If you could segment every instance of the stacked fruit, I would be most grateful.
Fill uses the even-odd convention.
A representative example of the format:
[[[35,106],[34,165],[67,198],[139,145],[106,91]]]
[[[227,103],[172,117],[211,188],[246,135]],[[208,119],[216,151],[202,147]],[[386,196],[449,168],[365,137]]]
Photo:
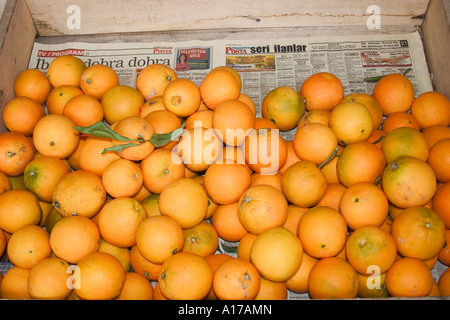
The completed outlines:
[[[117,72],[105,65],[86,66],[78,57],[62,56],[50,63],[47,75],[37,70],[25,70],[15,80],[15,97],[3,109],[3,120],[7,130],[0,135],[0,250],[13,265],[1,278],[0,298],[12,299],[286,299],[289,293],[306,293],[312,298],[339,298],[405,296],[446,296],[450,295],[450,162],[450,102],[442,93],[426,92],[414,99],[414,89],[409,79],[401,74],[388,74],[377,82],[372,93],[345,94],[341,80],[329,73],[317,73],[306,79],[300,89],[279,86],[264,97],[259,106],[243,91],[240,75],[228,67],[218,67],[210,71],[199,85],[176,74],[172,68],[159,64],[150,65],[141,71],[134,87],[120,84]],[[222,253],[219,243],[236,243],[237,253]],[[445,270],[435,280],[432,270],[438,260]],[[284,139],[282,132],[292,132],[293,139]]]

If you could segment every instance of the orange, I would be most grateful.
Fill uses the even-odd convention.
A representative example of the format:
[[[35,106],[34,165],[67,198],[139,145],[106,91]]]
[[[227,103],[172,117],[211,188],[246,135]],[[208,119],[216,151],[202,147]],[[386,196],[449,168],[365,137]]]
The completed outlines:
[[[213,280],[213,273],[211,267],[205,258],[189,252],[180,252],[167,259],[163,264],[159,275],[158,280],[162,294],[167,298],[171,300],[200,300],[205,298],[210,291]]]
[[[435,174],[438,181],[442,183],[450,182],[450,138],[446,138],[441,140],[437,142],[430,148],[428,157],[427,162],[433,170]]]
[[[143,97],[137,89],[126,85],[116,85],[107,90],[103,95],[101,99],[101,103],[104,113],[104,119],[110,124],[112,124],[127,117],[134,116],[141,116],[141,109],[145,102]]]
[[[147,101],[156,96],[162,96],[164,90],[167,85],[172,81],[176,80],[178,77],[174,70],[170,66],[158,63],[149,65],[142,69],[138,75],[136,81],[136,86],[137,90],[141,93],[145,100]]]
[[[206,171],[204,175],[204,182],[203,186],[207,193],[216,204],[229,204],[238,201],[241,196],[250,185],[251,183],[251,175],[246,166],[238,163],[213,163]]]
[[[436,177],[431,167],[424,161],[413,157],[403,156],[387,164],[383,172],[381,182],[382,188],[391,204],[401,208],[405,208],[415,206],[422,206],[428,203],[432,198],[436,190]]]
[[[428,127],[422,130],[422,132],[427,142],[430,149],[436,142],[446,138],[450,138],[450,127],[441,125],[438,125],[434,126]]]
[[[52,204],[52,207],[50,211],[48,213],[43,226],[44,226],[46,230],[50,235],[52,228],[53,230],[54,225],[62,219],[64,218],[56,211]],[[40,225],[42,225],[42,220],[41,223]]]
[[[26,188],[34,193],[41,201],[50,202],[52,201],[53,191],[56,185],[65,174],[69,172],[69,169],[65,163],[59,158],[48,156],[41,156],[35,158],[26,166],[23,177]]]
[[[33,132],[34,127],[39,120],[45,115],[45,111],[43,106],[30,98],[26,97],[15,97],[7,103],[3,110],[3,120],[6,127],[9,131],[13,131],[22,134],[26,136],[31,136]]]
[[[216,163],[233,163],[244,164],[247,168],[247,169],[252,175],[253,171],[246,165],[245,158],[244,150],[243,146],[233,146],[223,145],[221,153],[223,157],[219,157],[216,161]]]
[[[113,256],[104,252],[94,252],[84,257],[77,265],[78,269],[74,272],[79,272],[79,278],[75,273],[75,278],[74,289],[76,293],[81,299],[92,300],[108,300],[117,298],[120,294],[126,278],[125,272],[120,262]],[[77,280],[79,281],[78,286],[77,285]]]
[[[371,136],[365,141],[372,143],[376,146],[380,148],[382,146],[384,138],[386,134],[387,133],[380,129],[376,129],[378,130],[373,130]]]
[[[278,173],[282,175],[287,169],[289,166],[301,160],[296,153],[294,148],[294,144],[293,140],[286,140],[285,142],[287,151],[286,160],[284,164],[284,165],[279,168]]]
[[[373,122],[373,130],[379,129],[379,128],[383,121],[383,113],[379,104],[375,98],[371,94],[366,93],[357,92],[359,93],[353,93],[345,96],[341,102],[358,102],[364,105],[370,112],[372,116]]]
[[[201,99],[200,95],[200,91],[197,85],[191,80],[184,78],[179,78],[168,83],[163,92],[163,103],[166,109],[172,112],[176,115],[180,117],[186,117],[196,112],[200,105]]]
[[[276,125],[271,121],[267,119],[256,116],[255,119],[255,125],[254,129],[256,130],[261,129],[278,129]]]
[[[297,236],[287,229],[283,227],[273,227],[261,232],[253,242],[250,253],[250,260],[260,273],[265,279],[277,282],[282,282],[286,281],[296,273],[300,266],[302,258],[303,252],[302,244]]]
[[[97,225],[89,218],[82,216],[70,216],[62,219],[55,224],[50,234],[50,244],[54,254],[58,257],[70,263],[76,264],[88,254],[98,251],[100,244],[100,234]]]
[[[0,228],[7,233],[13,233],[27,224],[38,225],[41,219],[42,211],[37,197],[31,192],[27,190],[14,189],[0,195]]]
[[[312,123],[318,123],[323,124],[328,126],[329,122],[329,119],[331,112],[330,110],[313,109],[315,110],[306,111],[308,112],[304,113],[299,122],[298,121],[297,129],[307,124]]]
[[[161,216],[163,215],[149,217],[142,221],[136,232],[136,244],[143,257],[156,264],[161,264],[172,255],[174,255],[182,250],[184,243],[184,235],[183,230],[179,223],[169,216]]]
[[[185,121],[186,126],[185,127],[186,130],[189,130],[197,126],[203,127],[207,129],[211,129],[212,127],[212,121],[214,113],[214,111],[209,109],[207,110],[197,111],[190,115]]]
[[[405,112],[409,110],[414,100],[414,88],[410,80],[404,75],[394,73],[392,74],[388,74],[382,77],[375,85],[372,92],[373,97],[377,100],[385,116],[395,112]]]
[[[250,256],[251,248],[255,239],[256,239],[258,235],[257,235],[247,232],[239,241],[237,248],[237,257],[250,261]]]
[[[381,127],[381,129],[387,133],[388,133],[394,129],[400,127],[410,127],[419,130],[420,128],[419,124],[415,116],[410,113],[405,111],[400,111],[402,112],[395,112],[390,114],[385,118]]]
[[[105,149],[113,147],[112,139],[93,136],[89,136],[86,140],[82,140],[82,145],[79,151],[79,168],[93,173],[100,177],[101,177],[107,165],[116,160],[121,159],[121,158],[116,151],[110,151],[104,152]]]
[[[256,185],[248,188],[239,199],[238,212],[238,218],[246,230],[255,234],[259,234],[271,228],[283,226],[287,218],[288,208],[288,204],[281,190],[269,185]]]
[[[77,149],[80,138],[79,132],[74,128],[75,124],[69,117],[57,114],[48,114],[40,119],[35,125],[33,133],[33,142],[35,147],[40,154],[48,156],[54,156],[63,159],[69,157]]]
[[[438,259],[439,261],[440,262],[448,267],[449,265],[450,267],[450,229],[446,229],[446,240],[444,246],[441,250],[438,255]]]
[[[287,280],[285,282],[288,290],[297,293],[308,293],[308,282],[309,274],[311,270],[314,265],[319,259],[314,258],[303,252],[302,258],[300,266],[294,275]]]
[[[228,100],[219,104],[215,109],[212,121],[212,127],[224,143],[231,146],[237,146],[243,144],[245,137],[253,130],[255,123],[255,116],[248,106],[244,102],[237,100]]]
[[[10,177],[23,175],[25,169],[28,164],[34,157],[35,152],[32,144],[28,138],[24,135],[19,133],[8,131],[0,134],[0,171]]]
[[[45,229],[37,225],[25,225],[13,233],[8,241],[7,248],[8,259],[15,265],[26,269],[30,269],[41,260],[49,257],[52,251],[50,245],[49,235]]]
[[[289,230],[295,235],[297,235],[298,223],[301,217],[308,209],[309,208],[303,208],[292,204],[288,204],[288,213],[286,221],[283,226],[284,227]]]
[[[261,112],[263,117],[275,123],[276,127],[281,131],[288,131],[295,128],[305,112],[305,102],[296,90],[287,86],[281,86],[272,90],[266,94],[261,104]]]
[[[0,171],[0,194],[4,194],[3,193],[12,189],[12,184],[10,180],[7,175]]]
[[[371,143],[366,141],[361,141],[352,143],[344,147],[337,160],[336,164],[337,176],[340,183],[347,187],[351,186],[353,184],[361,182],[368,182],[377,184],[380,180],[386,165],[386,161],[382,150]]]
[[[110,67],[106,65],[99,64],[97,65],[92,65],[84,70],[81,75],[80,80],[80,87],[84,94],[93,96],[100,101],[105,92],[109,89],[119,84],[119,78],[115,70]]]
[[[386,274],[386,287],[390,295],[394,297],[408,297],[427,296],[432,289],[433,281],[431,271],[427,266],[423,260],[407,257],[396,260]]]
[[[379,274],[383,274],[389,269],[396,259],[397,255],[397,247],[394,239],[389,233],[376,226],[365,226],[354,230],[349,236],[347,240],[345,250],[347,259],[358,273],[368,276],[372,274],[376,271]],[[376,270],[373,271],[373,266],[376,266]]]
[[[345,148],[339,145],[338,146],[335,156],[329,161],[323,165],[320,169],[325,176],[327,181],[327,183],[340,183],[340,181],[337,174],[337,161],[339,158],[341,154],[344,149]]]
[[[120,294],[116,299],[119,300],[153,300],[153,287],[150,281],[143,276],[137,273],[133,272],[127,272],[125,275],[125,281],[123,284]]]
[[[47,71],[47,76],[51,84],[55,88],[64,85],[70,85],[76,87],[80,87],[80,79],[83,72],[87,67],[85,63],[79,58],[75,56],[65,55],[63,56],[59,56],[51,61]]]
[[[232,68],[225,66],[220,66],[211,70],[203,79],[199,87],[201,98],[205,105],[210,109],[215,110],[219,104],[227,100],[238,100],[240,95],[242,84],[239,74]]]
[[[443,94],[439,92],[433,91],[429,91],[421,94],[415,99],[411,106],[411,114],[416,118],[421,129],[424,129],[433,126],[437,125],[450,126],[450,102],[448,98]]]
[[[213,287],[215,293],[218,299],[223,300],[253,300],[257,295],[259,291],[261,283],[259,272],[251,262],[241,258],[232,258],[221,263],[214,272]]]
[[[381,148],[385,156],[386,162],[388,163],[396,159],[401,156],[411,156],[426,161],[428,157],[429,153],[428,145],[424,136],[418,129],[407,127],[401,127],[393,130],[386,134],[383,140],[383,143]]]
[[[144,117],[150,124],[153,128],[156,134],[165,134],[170,133],[179,128],[182,124],[181,119],[172,112],[167,110],[157,110],[153,112]],[[174,140],[161,147],[171,149],[178,143],[176,140]]]
[[[338,140],[331,128],[325,125],[317,123],[310,123],[312,124],[307,124],[298,128],[293,139],[294,148],[295,152],[300,159],[311,161],[317,165],[319,165],[327,161],[331,160],[333,152],[334,152],[338,145]]]
[[[446,268],[440,276],[438,281],[438,285],[441,297],[442,296],[450,296],[450,271],[447,271],[450,269]]]
[[[307,112],[308,111],[316,109],[331,110],[337,106],[341,102],[344,97],[344,88],[339,78],[333,74],[326,72],[319,72],[308,77],[302,84],[300,88],[300,94],[305,100]]]
[[[287,200],[293,204],[302,207],[311,207],[317,204],[322,198],[325,195],[327,187],[327,182],[325,176],[313,162],[302,160],[291,165],[285,172],[282,177],[281,184],[282,191]]]
[[[435,193],[432,199],[431,204],[431,209],[438,213],[445,225],[447,229],[450,229],[450,182],[447,182],[438,188]]]
[[[373,119],[369,110],[361,103],[353,101],[354,102],[345,102],[341,103],[332,110],[329,119],[329,126],[335,134],[340,144],[345,146],[353,142],[368,140],[373,130]]]
[[[66,103],[63,110],[63,114],[72,120],[75,126],[79,126],[84,127],[90,126],[98,122],[103,120],[104,113],[103,108],[101,104],[95,97],[88,95],[76,95]]]
[[[160,286],[158,282],[157,281],[154,287],[153,298],[153,300],[168,300],[162,293],[160,289]]]
[[[308,292],[311,299],[351,299],[356,297],[358,292],[358,275],[349,262],[343,259],[335,257],[327,257],[316,262],[310,271],[308,281]]]
[[[283,282],[277,282],[268,280],[261,277],[260,285],[260,289],[256,297],[255,296],[255,300],[286,300],[287,298],[287,287],[285,283]]]
[[[238,99],[239,100],[247,104],[256,116],[256,112],[257,112],[255,103],[252,98],[248,95],[242,92],[241,92]]]
[[[3,255],[7,246],[7,238],[6,234],[2,229],[2,232],[0,232],[0,255]],[[8,233],[8,237],[10,238],[10,236]],[[1,280],[0,282],[1,284]],[[9,242],[9,239],[8,240]]]
[[[322,198],[317,204],[319,206],[327,206],[339,211],[339,205],[341,201],[342,197],[344,193],[347,189],[346,187],[339,183],[328,183],[327,185],[327,189],[325,194]]]
[[[171,217],[179,223],[182,228],[189,228],[193,227],[199,223],[205,218],[208,208],[208,197],[206,192],[203,187],[191,178],[180,178],[167,185],[160,194],[159,203],[160,210],[162,215]]]
[[[147,120],[138,116],[130,116],[116,122],[113,130],[120,135],[133,140],[131,141],[137,145],[133,146],[127,147],[117,153],[123,158],[134,161],[139,161],[149,156],[155,147],[149,140],[150,140],[155,132],[153,128]],[[130,141],[122,141],[114,139],[112,141],[114,146],[124,145],[130,143]]]
[[[58,182],[55,186],[53,191],[52,202],[54,206],[61,215],[66,217],[67,216],[78,215],[90,218],[100,211],[106,200],[106,193],[101,178],[90,172],[85,170],[77,170],[66,173]]]
[[[144,276],[149,280],[157,280],[160,271],[163,264],[156,264],[151,262],[144,257],[140,252],[136,244],[135,246],[134,246],[129,249],[129,250],[130,263],[133,271]],[[128,250],[128,249],[122,248],[123,249]]]
[[[393,221],[391,228],[391,234],[395,241],[397,246],[398,253],[405,257],[410,257],[425,260],[429,259],[439,254],[445,243],[446,235],[444,223],[437,213],[430,209],[425,207],[411,207],[402,211]]]
[[[360,274],[358,274],[359,285],[358,286],[358,297],[363,298],[382,298],[389,297],[389,293],[387,290],[385,282],[386,277],[386,273],[378,274],[374,273],[374,274],[368,276]]]
[[[64,107],[68,101],[72,98],[76,96],[83,95],[83,93],[79,87],[68,85],[64,85],[53,88],[49,94],[46,102],[46,106],[48,113],[52,114],[54,113],[58,114],[62,114]]]
[[[272,174],[278,172],[279,169],[284,166],[287,160],[287,149],[286,142],[280,133],[278,129],[260,129],[256,130],[252,130],[250,134],[245,139],[244,150],[246,163],[250,169],[256,172],[264,174]]]
[[[24,96],[30,98],[35,101],[42,105],[45,103],[49,94],[52,89],[51,84],[49,80],[45,74],[41,71],[36,69],[26,69],[20,73],[17,77],[14,82],[14,91],[16,97]]]
[[[122,197],[132,197],[140,191],[143,183],[143,176],[139,165],[132,161],[127,159],[117,159],[107,165],[102,175],[102,181],[105,191],[111,196],[115,198]]]
[[[49,257],[39,262],[31,268],[28,277],[28,289],[30,296],[34,299],[42,299],[59,300],[68,298],[72,291],[72,288],[68,284],[70,283],[71,271],[69,264],[64,260],[54,257]]]
[[[184,244],[182,252],[190,252],[198,255],[204,257],[206,257],[215,253],[217,249],[219,241],[218,234],[215,228],[212,224],[205,220],[204,220],[192,228],[188,228],[183,230],[184,236]]]
[[[255,172],[251,176],[251,186],[262,185],[270,185],[280,190],[281,192],[281,176],[283,176],[279,173],[271,174],[263,174]]]
[[[17,266],[13,266],[8,270],[7,270],[2,279],[0,286],[0,297],[3,299],[31,299],[28,288],[28,277],[31,269],[25,269]]]
[[[323,206],[316,206],[306,211],[300,219],[297,233],[305,252],[315,258],[322,258],[334,256],[336,255],[344,248],[347,237],[347,226],[344,219],[339,212],[329,207]]]
[[[130,270],[131,266],[130,249],[127,247],[119,247],[112,244],[108,242],[102,238],[100,241],[99,251],[101,252],[105,252],[110,254],[117,258],[121,263],[123,265],[125,272],[131,271]]]
[[[140,116],[144,118],[145,117],[150,113],[154,111],[161,110],[166,110],[166,109],[163,103],[162,95],[158,95],[160,96],[155,96],[146,101],[145,102],[141,107]]]
[[[99,232],[103,239],[112,244],[119,247],[130,247],[136,245],[136,233],[142,221],[148,217],[144,207],[136,200],[128,197],[121,197],[112,200],[106,203],[97,215]]]
[[[230,242],[240,241],[248,232],[239,219],[238,214],[238,208],[239,202],[234,202],[234,203],[218,205],[214,212],[213,211],[211,222],[220,238]]]
[[[349,186],[343,193],[340,202],[338,211],[342,214],[349,228],[353,230],[366,226],[375,226],[379,227],[385,220],[388,215],[389,205],[388,200],[382,189],[378,186],[369,182],[361,182]]]

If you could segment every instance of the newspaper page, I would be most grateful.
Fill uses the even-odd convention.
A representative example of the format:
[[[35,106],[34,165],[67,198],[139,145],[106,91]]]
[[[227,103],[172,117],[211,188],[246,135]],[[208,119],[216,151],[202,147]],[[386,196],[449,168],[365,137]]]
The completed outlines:
[[[242,80],[242,91],[252,98],[257,108],[257,116],[262,117],[260,107],[266,94],[279,86],[287,86],[299,90],[304,80],[312,74],[323,71],[335,74],[342,82],[346,95],[359,92],[372,93],[375,82],[364,81],[365,78],[392,73],[405,73],[413,84],[416,96],[433,89],[419,32],[408,34],[383,34],[355,36],[283,39],[227,40],[144,43],[96,43],[70,42],[58,44],[46,44],[36,41],[29,61],[29,68],[37,68],[45,73],[53,59],[62,55],[73,55],[79,57],[89,66],[96,64],[106,64],[116,71],[120,80],[120,84],[135,87],[136,79],[140,71],[148,65],[158,63],[165,64],[173,68],[179,77],[190,79],[198,85],[211,69],[225,65],[237,70]],[[219,251],[235,256],[238,243],[220,240]],[[433,270],[433,276],[436,281],[446,267],[437,262]],[[289,292],[289,299],[299,299],[308,298],[307,293],[300,294]],[[286,140],[291,140],[296,132],[293,130],[281,133]]]

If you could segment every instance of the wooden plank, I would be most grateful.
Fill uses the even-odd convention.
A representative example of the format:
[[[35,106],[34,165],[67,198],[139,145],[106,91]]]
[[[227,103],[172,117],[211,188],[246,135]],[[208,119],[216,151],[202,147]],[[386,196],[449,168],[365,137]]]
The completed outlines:
[[[14,80],[20,72],[26,69],[28,65],[29,58],[37,31],[30,13],[24,0],[8,0],[5,6],[2,18],[0,22],[0,27],[5,24],[7,28],[0,28],[0,69],[3,75],[0,79],[0,114],[2,114],[5,106],[14,96]],[[0,132],[7,131],[2,120],[0,123]]]
[[[166,0],[152,1],[134,0],[122,1],[96,0],[62,0],[58,1],[42,0],[26,0],[40,36],[75,34],[118,33],[157,31],[224,29],[241,29],[318,26],[358,26],[362,29],[367,29],[367,21],[372,12],[367,13],[370,5],[377,5],[380,11],[381,32],[388,32],[391,26],[420,26],[429,0],[363,0],[359,1],[349,0],[334,1],[324,0],[304,0],[300,1],[284,0],[273,1],[267,0],[256,1],[252,0],[243,0],[235,2],[231,5],[222,0]]]
[[[424,36],[424,47],[432,76],[432,82],[435,90],[445,94],[450,100],[450,84],[449,80],[450,68],[450,26],[449,22],[450,12],[450,5],[448,0],[445,6],[443,0],[431,0],[422,28]]]

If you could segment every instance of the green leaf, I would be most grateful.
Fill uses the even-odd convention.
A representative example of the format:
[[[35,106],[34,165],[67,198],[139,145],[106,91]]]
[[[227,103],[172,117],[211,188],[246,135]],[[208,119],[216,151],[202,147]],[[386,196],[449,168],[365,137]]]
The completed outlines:
[[[73,127],[77,130],[84,133],[99,137],[109,138],[122,141],[132,141],[132,139],[123,136],[117,133],[108,127],[103,121],[100,121],[88,127],[78,127],[80,126]]]
[[[184,122],[180,127],[171,132],[164,134],[153,134],[151,138],[150,137],[150,142],[156,147],[160,147],[165,145],[170,142],[177,139],[183,132],[185,126]]]
[[[107,153],[105,152],[112,151],[119,152],[125,149],[126,148],[136,146],[137,146],[141,145],[133,142],[129,142],[131,143],[124,144],[120,144],[112,146],[113,147],[105,148],[102,152],[102,154]]]

